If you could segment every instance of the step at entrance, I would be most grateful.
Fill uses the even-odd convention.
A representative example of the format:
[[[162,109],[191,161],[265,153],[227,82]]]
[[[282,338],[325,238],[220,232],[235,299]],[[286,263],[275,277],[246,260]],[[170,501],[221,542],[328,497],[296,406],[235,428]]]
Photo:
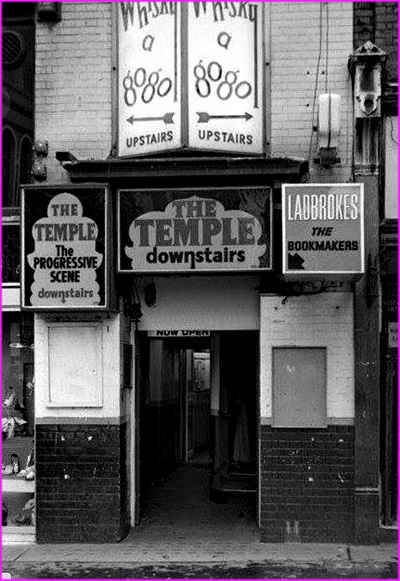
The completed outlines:
[[[243,498],[251,498],[255,497],[257,489],[257,479],[254,466],[250,464],[244,465],[234,465],[219,475],[218,482],[211,487],[211,497],[214,502],[227,502]]]

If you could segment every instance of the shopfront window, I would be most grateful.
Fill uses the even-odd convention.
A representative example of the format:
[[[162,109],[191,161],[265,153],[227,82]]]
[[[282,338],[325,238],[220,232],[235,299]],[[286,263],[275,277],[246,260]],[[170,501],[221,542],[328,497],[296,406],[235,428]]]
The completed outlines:
[[[2,262],[3,276],[2,280],[3,284],[19,284],[21,272],[20,243],[21,234],[20,229],[20,213],[19,208],[3,208],[2,225]]]
[[[3,388],[2,411],[2,514],[3,534],[7,532],[31,532],[35,523],[35,495],[34,422],[34,373],[33,316],[19,313],[3,313],[3,369],[2,374]]]

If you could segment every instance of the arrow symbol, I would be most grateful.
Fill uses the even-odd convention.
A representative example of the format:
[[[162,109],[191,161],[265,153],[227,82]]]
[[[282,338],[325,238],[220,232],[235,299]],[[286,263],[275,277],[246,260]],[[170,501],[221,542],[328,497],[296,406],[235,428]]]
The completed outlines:
[[[141,118],[135,117],[133,115],[126,120],[133,125],[135,122],[152,121],[160,121],[158,120],[164,121],[165,124],[172,124],[174,123],[173,119],[174,113],[167,113],[163,115],[165,116],[159,117],[145,117]]]
[[[253,117],[250,113],[246,113],[243,115],[211,115],[206,112],[196,112],[199,117],[197,122],[200,123],[206,123],[211,119],[244,119],[247,121]]]
[[[304,270],[304,267],[302,266],[304,262],[304,260],[298,253],[294,254],[288,253],[288,269],[291,270]]]

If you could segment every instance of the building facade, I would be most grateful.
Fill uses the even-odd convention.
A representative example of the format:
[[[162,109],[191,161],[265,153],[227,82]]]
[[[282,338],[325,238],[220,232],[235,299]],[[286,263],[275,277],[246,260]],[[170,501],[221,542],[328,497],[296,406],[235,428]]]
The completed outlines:
[[[33,60],[16,61],[34,81],[34,106],[29,105],[27,136],[33,143],[34,160],[25,157],[19,170],[22,200],[14,178],[3,175],[15,189],[3,197],[3,264],[16,264],[3,284],[3,384],[10,388],[3,425],[3,482],[9,534],[35,534],[38,542],[116,542],[139,524],[143,497],[150,483],[187,461],[200,449],[210,454],[210,498],[215,502],[231,501],[230,491],[252,492],[261,542],[377,542],[397,536],[397,3],[274,3],[67,2],[36,4],[34,16],[27,7],[26,24],[35,41],[27,52]],[[12,118],[21,123],[11,97],[10,113],[3,111],[3,166],[12,171]],[[6,29],[18,34],[16,13],[3,12],[3,57]],[[7,232],[22,230],[21,262]],[[23,480],[13,470],[16,455],[26,473]],[[8,40],[13,48],[23,35]]]

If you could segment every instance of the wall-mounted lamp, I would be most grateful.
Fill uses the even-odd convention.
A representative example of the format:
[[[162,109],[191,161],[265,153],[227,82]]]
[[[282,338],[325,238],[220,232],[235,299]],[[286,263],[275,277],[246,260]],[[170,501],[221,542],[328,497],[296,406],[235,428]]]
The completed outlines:
[[[144,291],[144,298],[145,302],[148,307],[152,307],[155,305],[156,301],[156,286],[154,283],[150,283],[145,286]]]
[[[32,174],[36,180],[44,181],[47,177],[47,170],[46,166],[44,162],[44,158],[48,156],[48,142],[43,140],[36,140],[33,146],[34,156],[32,170]]]
[[[140,303],[132,303],[128,308],[128,315],[132,321],[136,323],[140,320],[143,315],[142,310],[141,312],[141,307]]]
[[[48,154],[48,142],[46,141],[40,140],[36,140],[34,144],[33,148],[36,153],[36,155],[46,157]]]
[[[32,324],[28,321],[22,320],[18,323],[12,323],[10,329],[10,340],[9,347],[13,349],[24,349],[29,348],[33,350],[34,349],[33,334],[33,329]]]
[[[126,288],[121,296],[122,300],[123,310],[124,314],[131,319],[131,321],[137,324],[143,315],[141,307],[141,303],[138,291],[134,282],[133,282],[131,288]]]
[[[381,117],[381,82],[382,70],[386,62],[388,55],[376,46],[370,41],[368,41],[356,50],[349,58],[348,66],[353,78],[354,86],[354,109],[356,118],[360,118]]]
[[[339,146],[340,126],[340,95],[328,92],[319,96],[318,123],[318,155],[317,160],[323,167],[328,168],[341,161],[337,156]]]
[[[61,21],[61,2],[39,2],[37,8],[37,17],[39,21],[50,22],[56,22]]]

